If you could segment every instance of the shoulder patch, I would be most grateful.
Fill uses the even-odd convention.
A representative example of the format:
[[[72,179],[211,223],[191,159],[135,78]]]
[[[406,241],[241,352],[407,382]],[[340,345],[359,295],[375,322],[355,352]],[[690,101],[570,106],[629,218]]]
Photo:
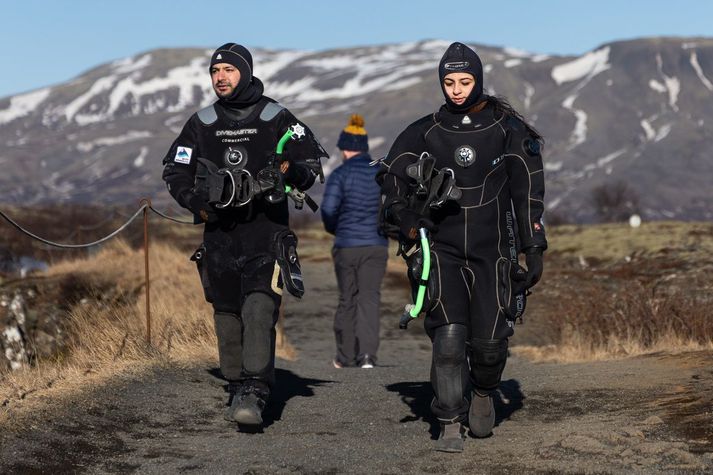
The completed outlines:
[[[193,149],[189,147],[177,146],[176,153],[174,158],[174,162],[185,164],[190,164]]]
[[[217,119],[217,113],[213,104],[200,110],[197,114],[201,122],[205,125],[210,125],[214,123]]]
[[[269,102],[262,110],[260,115],[260,119],[266,122],[268,122],[275,118],[278,113],[285,108],[278,103]]]

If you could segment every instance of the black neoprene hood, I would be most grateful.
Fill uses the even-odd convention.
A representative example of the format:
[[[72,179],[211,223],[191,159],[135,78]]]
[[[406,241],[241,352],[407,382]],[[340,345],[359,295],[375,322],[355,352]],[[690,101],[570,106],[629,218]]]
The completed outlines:
[[[453,112],[463,112],[467,110],[479,101],[483,92],[483,69],[481,60],[475,51],[464,44],[459,42],[454,42],[448,48],[442,57],[439,64],[439,80],[446,102],[448,109]],[[446,75],[457,72],[468,73],[475,78],[475,86],[471,93],[463,104],[458,105],[452,102],[446,93],[443,84]]]
[[[237,68],[240,73],[240,79],[233,92],[229,97],[221,98],[220,102],[230,107],[243,106],[255,103],[262,96],[263,90],[263,84],[257,77],[253,76],[253,59],[251,54],[248,49],[241,45],[234,43],[226,43],[215,50],[211,56],[209,70],[216,64],[223,63],[227,63],[232,65]]]

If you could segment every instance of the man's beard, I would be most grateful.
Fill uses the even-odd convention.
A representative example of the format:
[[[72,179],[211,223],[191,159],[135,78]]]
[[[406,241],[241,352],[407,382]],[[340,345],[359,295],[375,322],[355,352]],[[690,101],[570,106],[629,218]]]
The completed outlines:
[[[216,87],[214,87],[214,91],[219,98],[224,99],[229,98],[234,92],[236,87],[232,87],[226,92],[221,93]]]

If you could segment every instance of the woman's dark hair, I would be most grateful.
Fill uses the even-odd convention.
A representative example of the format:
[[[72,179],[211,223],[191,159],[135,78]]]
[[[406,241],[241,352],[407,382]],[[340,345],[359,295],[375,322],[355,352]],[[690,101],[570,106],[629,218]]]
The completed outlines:
[[[488,96],[488,101],[493,106],[495,111],[503,114],[507,117],[512,117],[522,122],[528,131],[536,140],[542,144],[544,144],[544,138],[534,127],[527,122],[521,114],[514,109],[504,96]]]

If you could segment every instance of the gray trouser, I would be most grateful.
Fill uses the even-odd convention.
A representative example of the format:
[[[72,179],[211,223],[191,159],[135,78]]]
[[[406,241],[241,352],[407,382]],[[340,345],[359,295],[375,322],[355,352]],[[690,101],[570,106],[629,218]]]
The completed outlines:
[[[332,252],[340,295],[334,323],[337,352],[337,360],[344,365],[353,365],[360,356],[368,355],[375,360],[379,344],[380,292],[381,283],[385,272],[388,255],[387,246],[367,246],[348,248],[334,248]]]

